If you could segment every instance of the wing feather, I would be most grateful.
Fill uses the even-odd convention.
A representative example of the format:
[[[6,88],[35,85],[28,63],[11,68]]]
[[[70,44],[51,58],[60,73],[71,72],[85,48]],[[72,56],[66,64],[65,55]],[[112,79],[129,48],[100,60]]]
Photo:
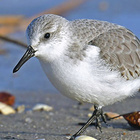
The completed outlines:
[[[115,69],[117,69],[124,78],[129,79],[133,79],[138,77],[139,75],[140,77],[140,42],[138,38],[130,31],[127,29],[123,27],[120,27],[116,29],[111,29],[101,34],[92,40],[92,44],[99,47],[101,49],[100,54],[101,58],[105,60],[108,64],[110,64],[112,70]]]

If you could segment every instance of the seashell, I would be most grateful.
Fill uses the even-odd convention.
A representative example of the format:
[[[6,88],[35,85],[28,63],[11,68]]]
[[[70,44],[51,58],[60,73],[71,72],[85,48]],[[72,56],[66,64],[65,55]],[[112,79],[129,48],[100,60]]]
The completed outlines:
[[[131,126],[135,128],[140,129],[140,111],[136,111],[138,112],[134,112],[127,114],[122,115],[125,119],[125,121],[126,119],[129,124]]]
[[[0,113],[4,115],[15,114],[16,112],[13,108],[5,104],[0,102]]]
[[[53,109],[54,108],[45,104],[38,104],[34,106],[33,109],[35,111],[52,111]]]
[[[24,112],[25,108],[25,106],[23,105],[19,106],[16,108],[16,110],[19,114],[20,113]]]
[[[89,136],[83,135],[79,136],[78,136],[74,139],[77,140],[98,140],[94,138]]]

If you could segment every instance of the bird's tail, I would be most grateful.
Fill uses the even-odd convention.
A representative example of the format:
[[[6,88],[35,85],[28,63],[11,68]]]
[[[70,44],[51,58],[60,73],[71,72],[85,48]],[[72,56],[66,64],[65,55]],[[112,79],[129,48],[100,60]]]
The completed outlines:
[[[131,80],[130,80],[126,82],[126,85],[123,85],[122,92],[125,91],[124,94],[124,96],[132,96],[136,94],[136,92],[137,94],[140,88],[140,78],[137,79]]]

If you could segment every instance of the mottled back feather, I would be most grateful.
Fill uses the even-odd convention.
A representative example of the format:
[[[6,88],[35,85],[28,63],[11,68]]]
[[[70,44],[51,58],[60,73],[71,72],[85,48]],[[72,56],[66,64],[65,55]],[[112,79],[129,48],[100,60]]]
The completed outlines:
[[[101,51],[100,54],[101,58],[105,60],[106,62],[110,64],[112,69],[116,69],[120,71],[121,75],[126,79],[128,80],[129,79],[138,78],[136,77],[140,76],[140,42],[138,38],[130,31],[125,28],[121,27],[117,29],[111,29],[101,34],[92,41],[93,45],[100,47]]]
[[[96,46],[100,48],[101,50],[100,54],[101,58],[105,60],[107,64],[110,64],[112,70],[118,70],[125,79],[134,79],[140,76],[140,42],[138,38],[130,31],[124,27],[122,26],[107,22],[103,21],[94,20],[82,19],[83,20],[78,20],[72,21],[73,33],[80,42],[78,43],[84,44],[88,44]],[[82,49],[81,45],[80,47],[79,45],[80,49]]]

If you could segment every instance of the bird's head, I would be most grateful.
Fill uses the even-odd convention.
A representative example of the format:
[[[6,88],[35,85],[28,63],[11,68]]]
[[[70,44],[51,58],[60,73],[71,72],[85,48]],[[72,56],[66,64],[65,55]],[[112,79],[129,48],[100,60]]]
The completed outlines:
[[[27,50],[19,62],[16,66],[13,71],[14,72],[18,71],[23,64],[32,57],[35,56],[38,58],[50,62],[48,61],[53,61],[53,60],[58,58],[63,52],[65,49],[67,45],[66,45],[68,41],[68,31],[67,33],[68,26],[68,22],[65,18],[55,15],[50,14],[48,15],[44,15],[37,18],[32,21],[27,28],[26,32],[27,36],[28,46]]]

